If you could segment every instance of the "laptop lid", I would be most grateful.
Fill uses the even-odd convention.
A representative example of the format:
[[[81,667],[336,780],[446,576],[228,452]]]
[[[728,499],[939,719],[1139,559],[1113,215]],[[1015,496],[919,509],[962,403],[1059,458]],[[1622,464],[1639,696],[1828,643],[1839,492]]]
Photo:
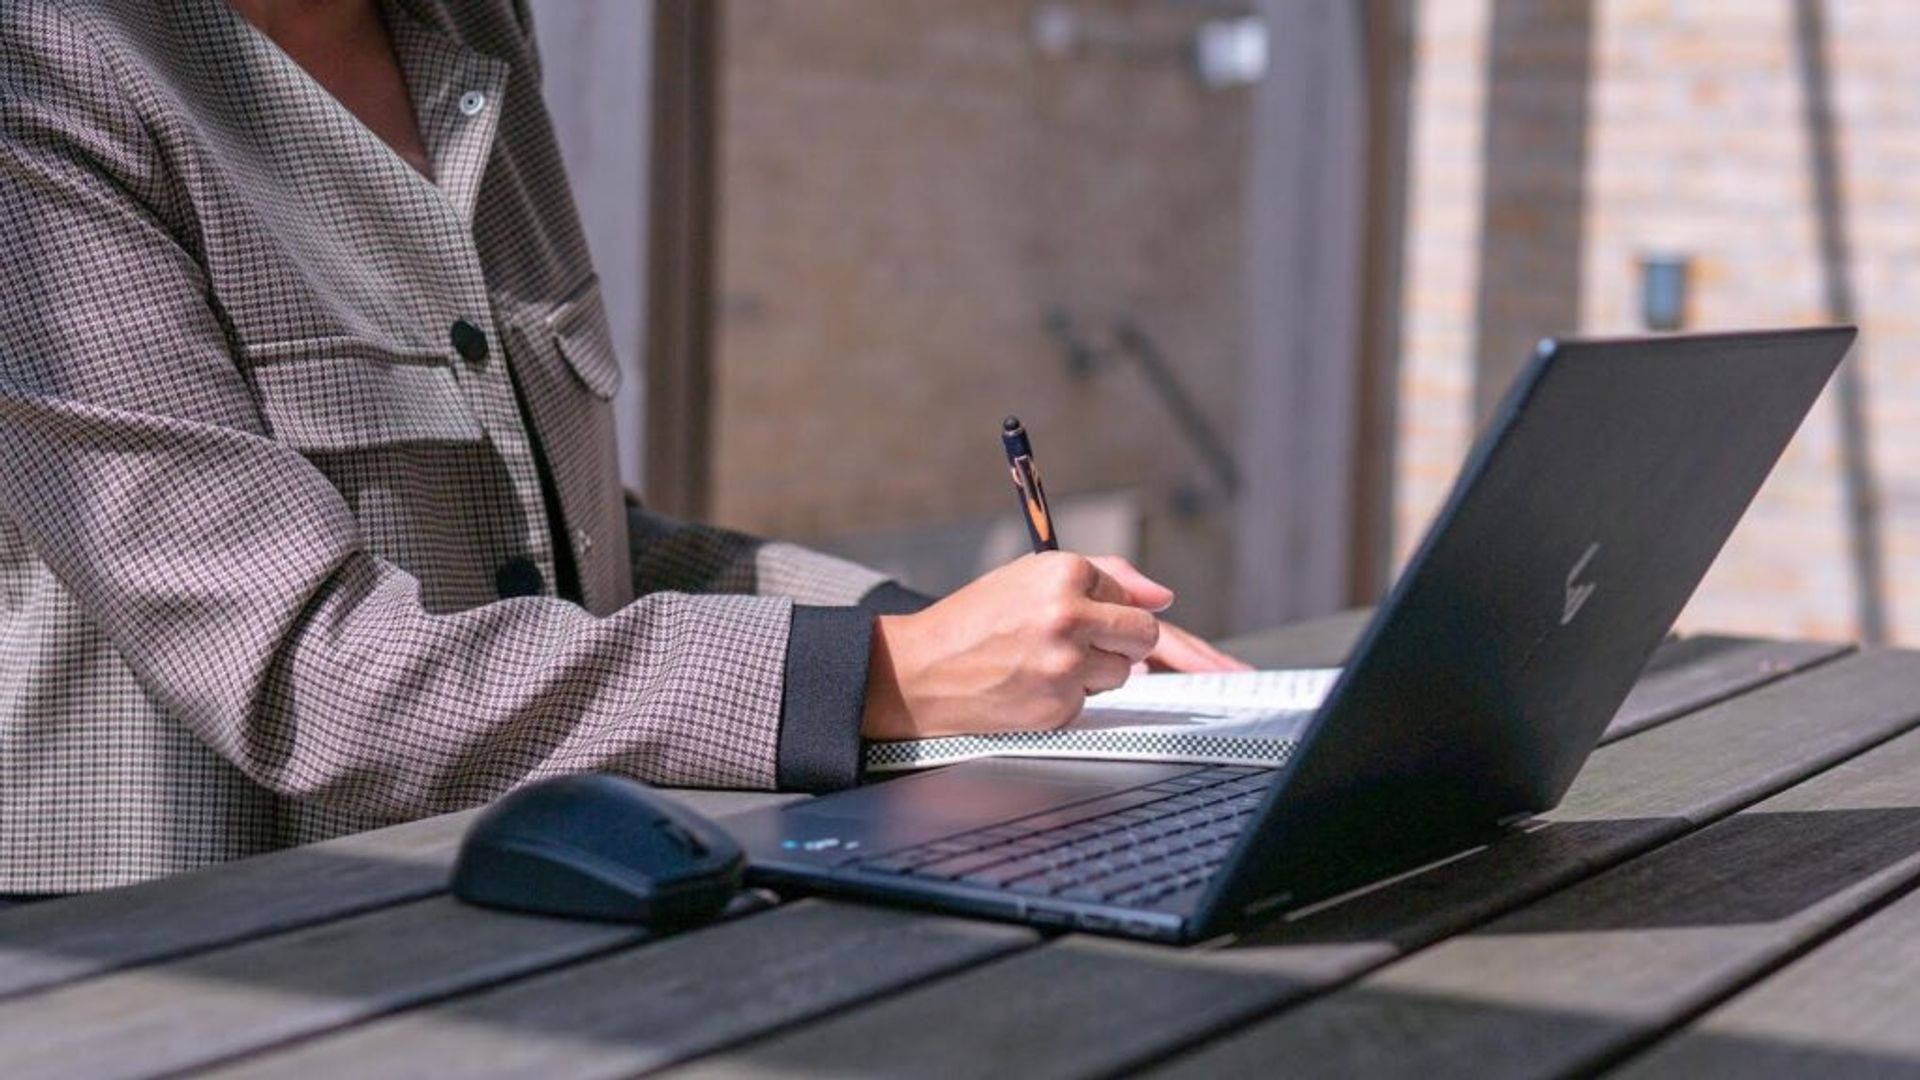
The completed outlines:
[[[1332,893],[1480,841],[1500,823],[1551,808],[1562,797],[1647,661],[1681,611],[1855,337],[1852,327],[1542,343],[1464,465],[1450,497],[1366,632],[1289,765],[1200,904],[1197,919],[1205,928],[1223,928],[1277,907]]]

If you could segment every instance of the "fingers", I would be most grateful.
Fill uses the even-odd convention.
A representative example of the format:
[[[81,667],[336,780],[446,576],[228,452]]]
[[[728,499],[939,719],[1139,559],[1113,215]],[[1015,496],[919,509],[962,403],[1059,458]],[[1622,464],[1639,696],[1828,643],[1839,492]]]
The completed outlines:
[[[1203,639],[1182,630],[1181,633],[1191,640],[1201,653],[1211,661],[1220,665],[1219,670],[1230,671],[1255,671],[1255,666],[1241,658],[1218,648]]]
[[[1131,584],[1108,575],[1091,561],[1068,553],[1033,555],[1035,568],[1044,567],[1045,576],[1032,582],[1044,592],[1029,595],[1031,610],[1042,620],[1038,627],[1060,652],[1048,663],[1050,678],[1077,691],[1121,685],[1133,664],[1144,661],[1153,653],[1162,629],[1158,619],[1138,601],[1165,603],[1172,594],[1149,581],[1122,560],[1108,560]],[[1050,589],[1061,589],[1043,604],[1038,602]]]
[[[1131,672],[1132,663],[1127,657],[1096,648],[1089,651],[1082,669],[1083,685],[1086,693],[1091,694],[1117,688],[1126,682]]]
[[[1048,567],[1072,591],[1104,603],[1123,604],[1157,612],[1171,605],[1175,596],[1172,591],[1147,577],[1126,560],[1111,556],[1084,557],[1066,552],[1046,552],[1024,557],[1037,561],[1032,565]]]
[[[1130,663],[1147,659],[1155,650],[1161,631],[1161,622],[1150,613],[1135,607],[1111,603],[1087,604],[1081,617],[1086,629],[1086,640],[1093,648],[1119,655]]]
[[[1086,596],[1097,602],[1106,604],[1132,606],[1128,592],[1113,578],[1088,564],[1092,574],[1090,586],[1086,590]]]
[[[1096,585],[1096,589],[1088,594],[1095,599],[1110,603],[1124,603],[1155,612],[1164,610],[1172,604],[1175,596],[1171,590],[1147,577],[1125,559],[1111,556],[1098,556],[1087,559],[1112,585]]]
[[[1252,666],[1221,651],[1191,633],[1171,624],[1162,624],[1157,645],[1148,659],[1150,665],[1159,670],[1182,672],[1219,672],[1252,670]]]
[[[1049,616],[1052,633],[1083,647],[1088,646],[1115,654],[1132,663],[1147,659],[1158,642],[1161,627],[1150,606],[1171,602],[1172,593],[1147,579],[1122,559],[1091,560],[1067,553],[1036,555],[1056,575],[1055,581],[1064,587],[1068,596],[1056,598]],[[1110,576],[1101,566],[1113,568],[1121,577]]]

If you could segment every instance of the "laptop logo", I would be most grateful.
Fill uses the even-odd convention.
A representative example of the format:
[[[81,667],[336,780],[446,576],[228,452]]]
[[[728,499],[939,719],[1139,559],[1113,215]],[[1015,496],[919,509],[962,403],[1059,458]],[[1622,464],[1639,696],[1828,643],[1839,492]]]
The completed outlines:
[[[1595,591],[1597,585],[1592,582],[1582,582],[1578,580],[1599,552],[1602,546],[1596,542],[1589,545],[1567,575],[1562,617],[1560,623],[1563,627],[1570,625]]]

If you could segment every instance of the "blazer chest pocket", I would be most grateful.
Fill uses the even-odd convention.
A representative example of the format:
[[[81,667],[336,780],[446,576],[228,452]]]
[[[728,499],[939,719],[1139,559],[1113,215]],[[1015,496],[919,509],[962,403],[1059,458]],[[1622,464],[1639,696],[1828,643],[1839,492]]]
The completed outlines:
[[[485,439],[485,432],[468,408],[446,357],[435,354],[410,355],[393,353],[357,340],[327,339],[278,345],[249,351],[250,375],[264,420],[275,440],[303,452],[335,453],[395,444],[473,442]]]
[[[622,375],[612,341],[598,279],[592,276],[527,329],[528,336],[549,338],[568,368],[593,395],[603,400],[610,400],[620,387]]]

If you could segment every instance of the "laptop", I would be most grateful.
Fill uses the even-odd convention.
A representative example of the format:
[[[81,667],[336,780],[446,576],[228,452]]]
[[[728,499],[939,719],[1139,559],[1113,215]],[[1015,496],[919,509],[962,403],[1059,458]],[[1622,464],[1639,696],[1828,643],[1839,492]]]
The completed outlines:
[[[728,819],[757,884],[887,901],[1034,924],[1174,942],[1207,938],[1474,847],[1559,801],[1854,339],[1851,326],[1799,330],[1542,342],[1475,447],[1442,510],[1282,767],[1271,769],[1129,762],[982,759]]]

